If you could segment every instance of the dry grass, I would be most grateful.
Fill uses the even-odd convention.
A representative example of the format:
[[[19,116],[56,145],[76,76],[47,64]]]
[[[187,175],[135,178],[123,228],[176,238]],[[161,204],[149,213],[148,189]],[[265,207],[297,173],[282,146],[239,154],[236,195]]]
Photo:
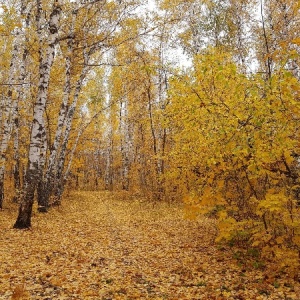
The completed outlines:
[[[12,226],[16,216],[17,207],[12,205],[0,212],[0,227],[1,231],[0,244],[0,299],[84,299],[193,299],[300,299],[299,284],[284,276],[275,282],[266,279],[262,271],[254,269],[244,270],[237,265],[230,252],[217,250],[214,243],[215,227],[213,221],[199,217],[195,220],[186,219],[184,209],[179,206],[158,203],[154,204],[135,199],[131,199],[123,195],[104,192],[73,192],[65,199],[61,207],[53,209],[45,216],[34,212],[32,229],[25,231],[13,230]]]

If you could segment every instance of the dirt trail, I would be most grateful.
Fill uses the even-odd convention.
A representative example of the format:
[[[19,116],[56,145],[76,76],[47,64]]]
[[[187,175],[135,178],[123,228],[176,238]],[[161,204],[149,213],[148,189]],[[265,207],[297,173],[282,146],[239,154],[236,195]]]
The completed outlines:
[[[16,214],[16,208],[9,207],[0,213],[0,299],[74,299],[78,300],[97,299],[101,300],[118,299],[245,299],[300,299],[300,285],[287,278],[281,278],[276,281],[268,279],[259,269],[249,269],[237,264],[232,251],[219,251],[214,243],[215,227],[212,220],[201,218],[194,220],[184,219],[184,210],[180,207],[173,207],[163,204],[152,205],[135,200],[120,199],[117,194],[82,192],[73,194],[66,198],[62,206],[45,215],[34,214],[32,231],[19,231],[11,228]]]

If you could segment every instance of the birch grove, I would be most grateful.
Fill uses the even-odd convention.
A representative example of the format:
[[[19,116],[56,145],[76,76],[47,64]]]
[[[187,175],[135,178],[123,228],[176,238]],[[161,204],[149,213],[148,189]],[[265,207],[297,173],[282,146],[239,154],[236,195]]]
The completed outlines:
[[[258,245],[265,245],[261,236],[256,236],[252,221],[274,241],[280,236],[289,241],[292,250],[297,251],[296,232],[300,192],[299,172],[299,76],[300,56],[299,5],[294,1],[217,0],[203,1],[156,1],[157,12],[147,6],[145,1],[131,0],[122,1],[112,0],[79,1],[59,0],[38,0],[32,1],[6,0],[1,3],[0,18],[0,55],[0,209],[12,200],[19,205],[19,212],[14,228],[30,228],[33,205],[37,201],[37,211],[47,213],[53,206],[62,204],[64,192],[72,189],[120,191],[122,195],[138,195],[148,201],[184,201],[188,206],[221,220],[220,239],[234,238],[240,225]]]
[[[1,73],[1,107],[1,132],[0,199],[1,208],[4,197],[5,183],[5,174],[11,171],[14,175],[14,200],[20,202],[19,214],[14,228],[27,228],[31,226],[31,214],[35,196],[37,196],[38,208],[39,212],[47,212],[49,206],[60,202],[61,197],[74,153],[80,136],[80,130],[75,143],[71,144],[74,127],[77,123],[76,119],[80,113],[79,107],[83,106],[82,93],[95,68],[101,68],[101,62],[111,56],[110,52],[117,47],[128,41],[136,38],[139,34],[137,30],[132,30],[126,24],[127,20],[136,19],[135,10],[139,5],[138,1],[125,1],[121,3],[112,1],[93,1],[89,2],[75,1],[56,1],[46,2],[42,0],[17,2],[15,16],[11,20],[10,26],[1,27],[1,32],[10,36],[9,42],[2,44],[1,49],[7,53],[11,47],[10,65],[5,67]],[[30,124],[27,156],[24,162],[24,151],[26,145],[20,143],[25,131],[20,132],[20,124]],[[1,16],[11,16],[15,3],[8,1],[4,1],[2,8]],[[11,141],[13,145],[13,157],[14,161],[12,170],[6,170],[7,154]],[[32,120],[26,122],[22,119],[23,109],[27,112],[32,109]],[[56,117],[50,108],[53,102],[60,106]],[[58,86],[52,85],[56,79],[54,73],[62,77]],[[20,161],[22,155],[23,161],[27,166],[21,170]],[[27,107],[20,107],[19,102],[29,103]],[[63,65],[59,66],[57,61],[64,61]]]

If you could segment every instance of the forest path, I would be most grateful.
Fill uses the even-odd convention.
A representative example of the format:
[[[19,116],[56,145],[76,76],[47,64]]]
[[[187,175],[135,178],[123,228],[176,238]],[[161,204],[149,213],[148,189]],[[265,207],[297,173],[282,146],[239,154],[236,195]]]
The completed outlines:
[[[299,284],[286,278],[276,279],[267,278],[260,270],[238,265],[233,250],[219,251],[214,243],[215,231],[214,221],[201,217],[191,220],[185,217],[185,210],[179,206],[170,206],[162,203],[154,205],[136,200],[125,199],[118,194],[103,192],[78,192],[67,196],[61,207],[53,209],[46,215],[34,213],[32,221],[34,227],[30,230],[22,231],[11,229],[16,213],[16,207],[11,207],[0,212],[0,299],[74,299],[78,300],[95,299],[103,300],[116,299],[219,299],[300,299]]]

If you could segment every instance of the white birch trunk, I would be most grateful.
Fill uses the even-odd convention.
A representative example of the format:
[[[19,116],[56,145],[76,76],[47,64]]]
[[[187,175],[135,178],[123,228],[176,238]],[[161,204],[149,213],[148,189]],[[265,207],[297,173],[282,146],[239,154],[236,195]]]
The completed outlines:
[[[61,179],[56,185],[55,197],[53,205],[59,205],[61,201],[61,197],[63,193],[65,185],[66,182],[69,175],[72,163],[74,156],[79,140],[83,133],[86,127],[82,125],[79,130],[75,141],[72,147],[72,149],[69,156],[69,160],[65,171],[63,177],[61,174]],[[60,171],[63,172],[63,171],[64,170]]]
[[[81,126],[79,131],[78,132],[76,139],[72,147],[72,149],[70,153],[69,159],[66,170],[65,170],[63,178],[63,179],[65,183],[69,175],[71,169],[72,163],[76,149],[78,145],[79,140],[82,135],[85,128],[84,126]]]
[[[19,201],[21,190],[21,178],[20,169],[21,165],[20,162],[19,139],[20,124],[19,123],[19,106],[21,102],[25,100],[25,91],[28,90],[28,86],[25,84],[27,77],[28,56],[29,52],[27,46],[28,38],[25,33],[28,28],[30,24],[30,16],[32,9],[32,3],[28,3],[22,2],[21,11],[21,18],[25,20],[23,23],[23,29],[22,36],[20,41],[19,52],[23,55],[20,58],[19,66],[20,72],[18,82],[19,84],[16,89],[17,99],[14,103],[13,110],[13,144],[14,156],[13,154],[14,162],[13,171],[15,192],[14,201],[15,202]]]
[[[10,84],[5,100],[2,114],[2,118],[4,123],[3,126],[3,130],[1,133],[0,156],[0,209],[2,209],[3,202],[4,196],[4,183],[6,159],[6,155],[8,146],[11,136],[13,125],[13,117],[12,119],[13,108],[16,104],[16,100],[14,97],[14,91],[13,86],[15,83],[16,74],[18,62],[19,44],[19,38],[20,32],[18,29],[16,32],[16,36],[13,47],[11,62],[9,71],[9,75],[8,82]]]
[[[83,82],[90,68],[86,65],[83,69],[79,79],[76,84],[75,93],[74,91],[73,101],[68,110],[67,115],[64,121],[64,126],[65,128],[64,133],[64,137],[61,145],[60,150],[58,157],[55,180],[54,184],[56,189],[55,194],[55,198],[60,198],[62,194],[64,182],[63,179],[63,175],[65,162],[68,143],[72,127],[72,124],[77,104],[80,94],[82,88]]]
[[[50,78],[50,73],[55,55],[55,46],[57,42],[58,30],[61,12],[60,1],[55,1],[53,5],[53,9],[50,16],[48,24],[48,33],[47,45],[44,53],[43,53],[44,36],[42,31],[43,23],[41,18],[43,13],[42,4],[42,0],[37,0],[37,17],[40,52],[39,79],[37,97],[36,102],[34,106],[33,119],[31,131],[30,144],[28,158],[28,163],[26,175],[25,188],[24,196],[20,205],[18,218],[14,226],[16,228],[26,228],[31,227],[31,216],[35,190],[42,174],[43,169],[44,157],[46,153],[45,144],[46,137],[44,115],[48,94],[48,90]],[[46,207],[40,210],[46,210]]]
[[[107,149],[106,158],[105,177],[105,189],[108,190],[113,190],[113,168],[112,170],[113,162],[113,140],[112,127],[110,130],[108,140],[109,138],[109,144]]]
[[[121,136],[123,136],[123,139],[121,141],[122,168],[122,189],[125,190],[129,190],[129,184],[130,182],[129,177],[130,167],[131,169],[133,147],[132,132],[132,124],[130,124],[128,108],[128,100],[125,96],[125,100],[121,103],[120,120],[120,124]]]
[[[113,128],[112,115],[112,111],[110,111],[108,117],[109,121],[108,126],[109,126],[107,134],[108,145],[107,146],[106,152],[105,177],[105,189],[108,190],[113,190],[113,151],[114,147],[113,136]],[[109,99],[108,107],[109,106],[111,106],[111,99]]]
[[[77,14],[73,11],[72,17],[72,21],[70,33],[70,37],[67,44],[67,54],[65,60],[65,81],[63,94],[63,98],[60,109],[58,118],[54,141],[50,148],[50,154],[49,161],[45,177],[41,191],[38,195],[38,200],[46,206],[50,205],[49,204],[49,200],[52,192],[55,179],[55,170],[57,163],[57,157],[63,131],[68,111],[68,104],[71,92],[71,78],[72,58],[71,58],[74,46],[74,28]]]

